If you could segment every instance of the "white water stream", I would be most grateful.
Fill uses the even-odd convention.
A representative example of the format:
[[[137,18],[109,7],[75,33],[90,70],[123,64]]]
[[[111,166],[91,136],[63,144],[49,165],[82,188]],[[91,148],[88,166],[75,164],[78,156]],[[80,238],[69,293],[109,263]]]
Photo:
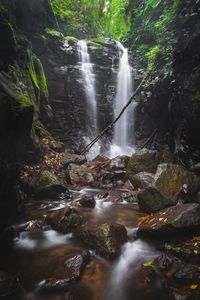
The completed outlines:
[[[89,130],[86,134],[85,138],[85,144],[88,145],[98,132],[97,110],[96,94],[95,85],[95,76],[93,68],[93,64],[91,62],[90,55],[88,51],[87,41],[81,40],[78,43],[78,48],[80,57],[81,69],[86,99],[86,110],[87,114],[86,117],[88,118],[87,122],[89,126]],[[98,155],[100,151],[100,147],[99,143],[96,143],[89,153],[87,158],[89,159],[93,159],[94,158]]]
[[[88,47],[86,41],[82,40],[81,39],[78,43],[78,48],[80,55],[81,69],[82,75],[84,82],[84,87],[86,96],[87,106],[87,111],[89,120],[89,124],[91,128],[92,135],[96,135],[98,127],[97,124],[97,105],[96,101],[95,80],[95,76],[93,68],[93,64],[92,64],[90,59],[90,55],[88,51]]]
[[[120,118],[115,125],[114,130],[114,135],[113,140],[110,151],[110,156],[115,157],[119,155],[131,155],[133,152],[133,138],[134,134],[133,130],[134,118],[134,110],[135,104],[133,103],[123,114]],[[129,62],[128,51],[120,42],[116,42],[118,46],[119,51],[122,53],[119,64],[119,69],[117,79],[117,91],[114,103],[114,118],[116,118],[119,114],[128,101],[133,91],[134,85],[131,67],[130,68]]]

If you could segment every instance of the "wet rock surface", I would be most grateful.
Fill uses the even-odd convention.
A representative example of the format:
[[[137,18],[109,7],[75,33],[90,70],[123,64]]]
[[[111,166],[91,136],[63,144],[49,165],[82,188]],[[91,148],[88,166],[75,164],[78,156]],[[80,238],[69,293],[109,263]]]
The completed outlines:
[[[78,280],[80,277],[82,273],[84,268],[89,261],[90,257],[90,252],[88,251],[83,251],[82,253],[75,256],[69,259],[65,262],[66,271],[68,275],[71,279],[72,280]]]
[[[139,236],[144,235],[151,235],[160,237],[164,237],[167,235],[171,234],[173,235],[191,233],[195,230],[198,230],[200,227],[200,205],[196,203],[189,204],[182,204],[170,207],[159,212],[155,213],[153,217],[149,217],[144,223],[139,226],[138,233]]]
[[[196,195],[200,188],[200,177],[196,176],[193,172],[188,171],[179,165],[167,164],[161,164],[160,166],[159,164],[157,171],[155,175],[154,184],[155,187],[170,197],[178,198],[179,197],[184,199],[188,201],[194,200]]]
[[[67,208],[61,209],[52,213],[47,217],[47,221],[52,227],[53,228],[65,234],[73,231],[74,230],[83,223],[82,217],[81,217],[76,209],[68,206]]]
[[[142,191],[139,191],[137,195],[139,208],[143,211],[147,213],[153,213],[157,211],[161,210],[170,206],[172,206],[176,203],[159,192],[157,189],[153,188],[148,188]]]
[[[83,207],[94,208],[96,204],[94,196],[90,195],[83,195],[82,197],[77,199],[76,204],[83,206]]]
[[[96,250],[96,252],[107,258],[111,258],[115,257],[119,255],[121,250],[121,246],[127,241],[127,234],[126,229],[123,225],[117,224],[101,224],[99,225],[93,225],[92,227],[88,225],[83,226],[74,231],[74,237],[78,239],[80,239],[85,243]]]
[[[90,255],[89,251],[83,251],[83,252],[74,256],[70,258],[64,262],[64,266],[66,274],[64,279],[49,278],[42,281],[37,285],[37,292],[40,293],[46,293],[54,291],[60,291],[68,289],[70,285],[80,279],[80,278],[85,267],[89,261],[90,257]]]

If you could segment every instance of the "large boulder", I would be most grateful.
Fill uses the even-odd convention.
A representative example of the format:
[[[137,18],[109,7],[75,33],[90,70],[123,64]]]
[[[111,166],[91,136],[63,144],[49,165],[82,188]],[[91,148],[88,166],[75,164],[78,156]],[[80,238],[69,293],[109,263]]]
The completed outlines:
[[[148,218],[143,222],[140,225],[137,232],[138,236],[149,235],[163,237],[170,235],[183,234],[192,232],[200,229],[200,205],[196,203],[190,203],[188,204],[183,204],[170,207],[163,210],[154,214],[154,216]]]
[[[133,154],[129,160],[129,161],[127,169],[127,173],[130,179],[136,174],[142,172],[144,172],[155,173],[158,165],[160,161],[159,154],[158,152],[154,150],[145,149],[142,149],[138,150]]]
[[[52,198],[56,197],[61,193],[66,191],[67,189],[57,176],[53,173],[49,171],[45,170],[38,175],[34,184],[34,188],[35,194],[37,198]]]
[[[86,244],[94,249],[101,255],[107,258],[112,258],[117,256],[120,255],[121,250],[121,246],[126,242],[127,242],[127,233],[126,229],[123,225],[119,224],[108,224],[89,225],[81,226],[81,227],[74,231],[74,236],[79,239],[80,239]]]
[[[155,175],[154,182],[154,186],[161,191],[170,197],[178,198],[179,197],[185,198],[186,200],[190,200],[191,198],[195,196],[200,189],[200,177],[189,171],[188,171],[179,165],[169,164],[160,164]]]
[[[172,206],[175,204],[172,200],[168,198],[157,190],[157,189],[150,187],[142,191],[139,191],[137,195],[139,208],[143,211],[147,213],[153,213],[157,211],[161,210],[170,206]]]
[[[68,206],[67,208],[58,210],[52,213],[47,217],[47,221],[52,227],[54,229],[65,234],[71,232],[83,223],[82,217],[78,214],[78,212],[75,208]]]

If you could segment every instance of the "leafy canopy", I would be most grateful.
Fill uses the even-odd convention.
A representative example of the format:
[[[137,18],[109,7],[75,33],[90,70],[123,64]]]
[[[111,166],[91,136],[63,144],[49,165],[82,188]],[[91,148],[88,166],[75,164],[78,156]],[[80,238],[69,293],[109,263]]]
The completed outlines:
[[[128,31],[130,27],[129,6],[129,0],[49,0],[59,24],[61,25],[63,30],[68,34],[81,33],[90,36],[110,37],[116,39],[121,39]]]

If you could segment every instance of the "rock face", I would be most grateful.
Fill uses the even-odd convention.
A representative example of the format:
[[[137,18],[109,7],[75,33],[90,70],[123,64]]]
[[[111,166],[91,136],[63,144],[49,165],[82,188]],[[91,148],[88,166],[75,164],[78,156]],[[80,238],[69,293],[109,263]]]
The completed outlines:
[[[0,93],[1,97],[0,106],[0,138],[2,147],[0,147],[0,221],[0,231],[4,227],[12,222],[17,213],[18,208],[18,204],[16,192],[16,183],[19,177],[19,169],[22,164],[37,161],[41,156],[41,148],[36,128],[41,121],[49,119],[51,112],[48,100],[48,89],[42,63],[38,56],[34,53],[25,33],[19,30],[20,14],[20,10],[26,1],[1,1],[0,14],[0,70]],[[41,1],[39,7],[45,3],[48,5],[47,1]],[[31,19],[26,10],[26,19]],[[32,2],[36,3],[36,1],[29,1],[29,8]],[[40,24],[38,24],[41,30]]]
[[[157,171],[155,175],[154,184],[155,187],[170,197],[178,198],[179,197],[186,198],[184,199],[189,200],[194,197],[200,189],[200,177],[197,176],[191,172],[190,172],[186,170],[182,167],[178,165],[168,164],[161,164],[160,166],[159,164]]]
[[[174,201],[171,200],[166,197],[157,190],[158,189],[152,188],[151,187],[139,192],[138,192],[137,196],[138,198],[138,202],[139,208],[143,211],[147,213],[153,213],[157,211],[161,210],[170,206],[172,206],[175,204]]]
[[[45,34],[47,41],[47,45],[41,37],[38,38],[36,45],[36,52],[40,53],[47,76],[47,81],[49,86],[50,102],[54,112],[54,119],[51,125],[53,132],[63,141],[68,142],[68,144],[73,145],[74,149],[80,151],[86,143],[82,137],[92,130],[88,124],[88,118],[87,103],[81,69],[80,59],[78,45],[78,40],[69,37],[65,37],[59,32],[48,30]],[[112,121],[113,115],[112,103],[116,92],[116,75],[118,70],[119,52],[116,46],[116,43],[112,41],[102,42],[101,43],[88,41],[88,51],[90,55],[91,61],[94,65],[94,69],[96,81],[96,98],[98,105],[98,114],[97,119],[100,120],[99,127],[100,131],[108,125]],[[105,109],[107,113],[105,115]]]
[[[200,23],[199,16],[199,2],[191,1],[185,5],[180,1],[174,21],[168,28],[168,33],[170,37],[172,33],[176,36],[177,40],[172,53],[173,58],[172,65],[172,69],[169,71],[167,66],[165,66],[162,60],[158,62],[155,73],[155,79],[157,75],[157,70],[162,68],[163,72],[159,76],[159,80],[149,80],[148,92],[152,95],[150,97],[146,97],[139,103],[139,107],[136,111],[136,140],[140,143],[141,139],[146,138],[141,144],[151,135],[155,128],[157,128],[157,134],[152,144],[155,145],[159,142],[168,144],[170,148],[175,154],[178,161],[189,168],[200,161],[200,151],[199,153],[200,142],[198,129],[200,126],[200,104],[199,100],[200,72],[200,46],[199,42],[200,34],[199,27]],[[187,31],[187,35],[183,34]]]
[[[88,225],[82,226],[76,230],[74,232],[74,237],[82,240],[84,243],[93,248],[101,255],[107,258],[111,258],[115,257],[119,255],[121,250],[121,246],[127,241],[127,233],[126,229],[123,225],[117,224],[101,224],[99,225],[92,225],[94,226]]]
[[[42,171],[38,176],[34,184],[34,190],[37,198],[52,198],[56,197],[61,193],[66,191],[66,187],[65,187],[57,176],[53,173],[49,171],[45,170],[46,171]]]
[[[76,209],[71,207],[66,207],[68,208],[58,210],[54,212],[48,216],[47,220],[52,227],[54,229],[65,234],[71,232],[81,225],[83,221],[81,217]]]
[[[196,203],[192,203],[190,204],[185,204],[173,206],[156,213],[153,217],[148,218],[145,222],[140,225],[138,231],[138,236],[147,235],[157,236],[162,238],[168,235],[183,234],[188,232],[192,232],[194,230],[200,229],[200,205]]]
[[[142,150],[137,150],[131,157],[128,164],[127,171],[127,175],[128,175],[130,179],[136,174],[143,172],[155,173],[160,160],[159,159],[159,153],[156,151],[151,150],[147,149],[140,149]]]

